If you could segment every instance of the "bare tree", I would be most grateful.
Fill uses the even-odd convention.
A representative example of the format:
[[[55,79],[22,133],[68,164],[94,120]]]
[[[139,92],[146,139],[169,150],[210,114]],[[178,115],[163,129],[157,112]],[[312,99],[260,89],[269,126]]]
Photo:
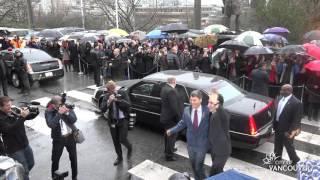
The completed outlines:
[[[137,29],[146,29],[146,27],[154,26],[155,20],[157,13],[157,0],[156,3],[155,11],[153,12],[149,15],[147,20],[140,24],[141,23],[137,24],[135,22],[135,13],[138,6],[141,2],[141,0],[118,0],[118,9],[119,23],[122,28],[128,31],[133,31]],[[110,25],[114,27],[116,26],[116,20],[115,13],[116,15],[115,6],[115,1],[113,0],[92,0],[92,5],[96,8],[101,10],[101,14],[97,14],[95,15],[101,16],[105,16],[107,19]]]
[[[4,0],[0,0],[0,23],[6,26],[17,23],[18,24],[24,24],[26,20],[27,16],[26,6],[26,2],[23,0],[9,0],[11,1]]]

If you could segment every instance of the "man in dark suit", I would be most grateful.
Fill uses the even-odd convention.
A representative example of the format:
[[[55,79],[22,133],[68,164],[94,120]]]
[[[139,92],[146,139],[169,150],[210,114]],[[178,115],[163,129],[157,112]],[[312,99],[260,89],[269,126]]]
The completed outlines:
[[[210,151],[212,159],[212,166],[210,172],[210,176],[213,176],[217,174],[222,172],[227,160],[231,153],[231,144],[229,131],[230,117],[229,113],[223,108],[224,99],[222,95],[215,92],[210,92],[209,98],[208,107],[211,113],[209,123],[209,129],[208,138]]]
[[[301,102],[292,94],[293,90],[292,86],[288,84],[281,86],[280,95],[282,96],[276,100],[275,106],[276,110],[275,117],[273,123],[275,133],[274,152],[277,158],[280,159],[282,158],[283,146],[285,146],[292,164],[294,165],[300,160],[295,151],[294,144],[293,146],[294,137],[300,133],[301,127],[301,121],[303,114],[303,107]]]
[[[258,68],[252,71],[251,78],[252,76],[252,87],[251,92],[262,95],[267,96],[268,96],[268,92],[269,76],[266,70],[267,66],[268,65],[264,62],[263,62],[261,63],[260,63]]]
[[[168,78],[167,82],[161,90],[160,96],[162,101],[161,110],[160,121],[165,131],[173,127],[180,121],[181,117],[181,109],[179,96],[177,90],[175,89],[176,85],[176,79],[174,78]],[[167,136],[165,133],[165,157],[167,161],[175,161],[175,158],[173,157],[174,153],[174,148],[177,135]]]
[[[118,90],[116,88],[116,82],[110,81],[106,84],[107,92],[102,100],[101,111],[103,113],[108,112],[108,121],[112,138],[117,155],[117,158],[113,165],[115,166],[119,165],[123,160],[121,144],[127,148],[127,158],[130,158],[132,153],[132,145],[127,138],[128,134],[128,122],[130,110],[130,103],[129,99],[127,95],[124,91]]]
[[[208,143],[209,115],[210,113],[208,107],[201,105],[202,101],[202,93],[197,90],[190,93],[190,102],[191,106],[185,107],[182,118],[176,126],[170,129],[166,132],[168,136],[176,134],[180,131],[186,128],[187,130],[186,136],[187,138],[187,146],[189,158],[194,172],[195,180],[202,180],[206,178],[203,166],[206,153],[208,149]]]

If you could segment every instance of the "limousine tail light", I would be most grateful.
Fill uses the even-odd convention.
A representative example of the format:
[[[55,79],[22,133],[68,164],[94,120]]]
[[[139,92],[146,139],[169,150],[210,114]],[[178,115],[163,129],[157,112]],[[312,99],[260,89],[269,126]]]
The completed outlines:
[[[33,73],[33,72],[32,68],[30,64],[27,64],[26,67],[28,73]]]
[[[257,129],[255,120],[253,116],[251,114],[249,117],[249,126],[250,134],[252,135],[256,135],[257,133]]]

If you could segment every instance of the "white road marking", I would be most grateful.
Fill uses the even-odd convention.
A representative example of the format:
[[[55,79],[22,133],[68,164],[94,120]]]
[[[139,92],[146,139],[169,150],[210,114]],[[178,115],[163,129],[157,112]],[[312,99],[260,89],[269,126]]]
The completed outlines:
[[[83,101],[91,103],[92,101],[92,95],[82,92],[75,90],[71,90],[73,91],[68,91],[67,94],[68,97],[70,97]]]
[[[87,86],[88,90],[89,89],[95,90],[99,88],[100,87],[96,87],[96,85],[90,85],[92,86]]]
[[[301,133],[297,136],[294,138],[297,140],[305,142],[310,144],[317,145],[317,146],[320,145],[320,135],[309,133],[310,132],[301,131]]]
[[[170,176],[176,173],[179,173],[176,171],[171,169],[156,163],[150,160],[145,160],[145,161],[130,169],[128,172],[133,175],[137,178],[145,180],[165,180],[169,179]]]
[[[320,119],[317,121],[309,121],[306,117],[302,119],[301,122],[303,124],[314,126],[320,128]]]

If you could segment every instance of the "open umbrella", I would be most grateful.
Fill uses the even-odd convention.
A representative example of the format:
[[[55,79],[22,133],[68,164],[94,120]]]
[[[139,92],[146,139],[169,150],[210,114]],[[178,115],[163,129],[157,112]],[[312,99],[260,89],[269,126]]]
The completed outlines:
[[[201,48],[206,48],[210,45],[214,45],[216,44],[218,39],[216,35],[203,35],[201,36],[196,38],[195,41],[195,45]]]
[[[114,28],[109,30],[109,34],[112,34],[122,36],[128,36],[129,34],[124,30],[118,28]]]
[[[312,30],[314,31],[307,32],[304,36],[304,40],[305,42],[309,42],[315,40],[320,40],[320,30]]]
[[[284,37],[280,35],[274,34],[263,34],[263,38],[260,40],[273,43],[288,44],[288,40]]]
[[[305,64],[304,68],[307,70],[311,71],[312,72],[320,72],[320,60],[313,60],[315,61],[311,61],[306,64]]]
[[[244,54],[245,55],[266,55],[275,53],[270,49],[270,48],[262,46],[254,46],[252,47],[251,47],[247,50],[246,51]]]
[[[128,44],[132,42],[134,40],[126,38],[125,38],[123,39],[118,39],[116,42],[117,44],[126,43]]]
[[[168,37],[167,33],[161,32],[161,30],[152,30],[154,31],[150,31],[146,36],[147,38],[152,39],[163,39]]]
[[[0,36],[6,36],[10,35],[10,32],[7,30],[0,30]]]
[[[187,33],[180,34],[176,37],[181,38],[196,38],[202,35],[191,32],[185,32]]]
[[[226,41],[219,45],[220,48],[223,48],[235,50],[239,50],[243,52],[247,50],[249,47],[248,45],[243,42],[242,42],[235,40],[230,40]]]
[[[289,46],[285,46],[281,48],[278,52],[278,54],[290,55],[291,54],[304,54],[306,53],[305,48],[301,45],[287,45]]]
[[[138,31],[131,32],[130,35],[131,36],[136,39],[141,40],[145,39],[146,35],[146,32],[137,30]]]
[[[229,31],[229,28],[223,25],[218,24],[215,24],[211,25],[205,28],[204,31],[206,34],[216,34]]]
[[[320,59],[320,47],[315,44],[307,43],[302,46],[305,48],[306,52],[308,55],[317,59]]]
[[[181,34],[187,32],[189,30],[187,25],[186,24],[176,23],[171,23],[169,24],[168,24],[161,28],[162,33],[163,32],[170,33],[176,33]]]
[[[260,39],[264,38],[263,37],[263,35],[261,33],[253,31],[247,31],[242,33],[237,37],[234,39],[241,42],[243,42],[249,46],[261,46],[263,45]]]
[[[269,28],[264,31],[263,34],[275,34],[280,35],[286,37],[287,37],[290,32],[287,28],[281,27],[271,27],[273,28]]]

